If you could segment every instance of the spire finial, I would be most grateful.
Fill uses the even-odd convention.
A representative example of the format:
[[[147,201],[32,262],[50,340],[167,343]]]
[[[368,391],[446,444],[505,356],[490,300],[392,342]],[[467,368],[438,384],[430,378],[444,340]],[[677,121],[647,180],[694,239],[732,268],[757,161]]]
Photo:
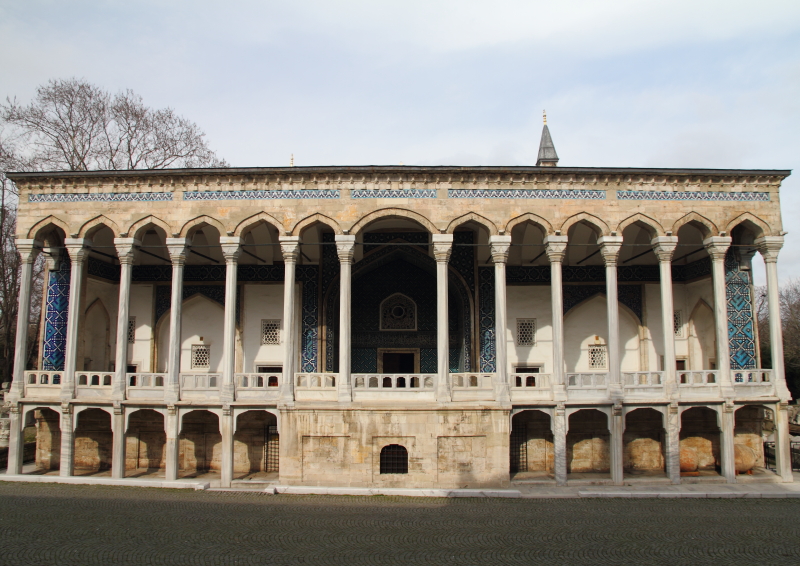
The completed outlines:
[[[546,110],[543,110],[543,122],[546,126],[547,122]]]
[[[295,155],[291,154],[290,161],[290,167],[294,167],[294,156]]]

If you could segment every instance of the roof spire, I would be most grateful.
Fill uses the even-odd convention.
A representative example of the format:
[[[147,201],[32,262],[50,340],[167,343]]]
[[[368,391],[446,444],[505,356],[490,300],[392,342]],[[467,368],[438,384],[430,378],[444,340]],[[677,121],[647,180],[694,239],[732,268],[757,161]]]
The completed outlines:
[[[556,166],[559,160],[547,124],[547,120],[546,111],[543,111],[543,122],[544,122],[536,166]]]

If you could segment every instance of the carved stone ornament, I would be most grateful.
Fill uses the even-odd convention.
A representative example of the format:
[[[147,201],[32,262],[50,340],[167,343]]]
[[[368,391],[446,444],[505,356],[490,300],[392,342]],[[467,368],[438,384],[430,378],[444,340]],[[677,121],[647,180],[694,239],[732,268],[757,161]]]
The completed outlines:
[[[380,330],[387,330],[391,331],[404,330],[417,330],[416,304],[412,299],[401,294],[394,294],[382,301],[380,308]]]

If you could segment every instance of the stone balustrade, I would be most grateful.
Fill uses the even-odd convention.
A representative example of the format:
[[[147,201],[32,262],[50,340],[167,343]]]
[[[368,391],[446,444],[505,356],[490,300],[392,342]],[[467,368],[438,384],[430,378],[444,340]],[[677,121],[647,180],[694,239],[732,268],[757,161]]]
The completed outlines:
[[[164,385],[167,374],[159,373],[126,373],[126,395],[128,399],[136,400],[141,399],[156,399],[161,400],[164,396]]]
[[[180,394],[181,400],[218,400],[220,396],[221,374],[217,373],[180,373]]]

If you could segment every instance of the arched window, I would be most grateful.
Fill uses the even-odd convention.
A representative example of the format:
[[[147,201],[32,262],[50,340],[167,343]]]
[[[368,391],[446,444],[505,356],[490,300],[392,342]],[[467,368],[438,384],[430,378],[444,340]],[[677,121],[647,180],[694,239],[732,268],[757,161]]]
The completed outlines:
[[[408,474],[408,453],[405,447],[397,444],[391,444],[381,448],[380,459],[380,474]]]

